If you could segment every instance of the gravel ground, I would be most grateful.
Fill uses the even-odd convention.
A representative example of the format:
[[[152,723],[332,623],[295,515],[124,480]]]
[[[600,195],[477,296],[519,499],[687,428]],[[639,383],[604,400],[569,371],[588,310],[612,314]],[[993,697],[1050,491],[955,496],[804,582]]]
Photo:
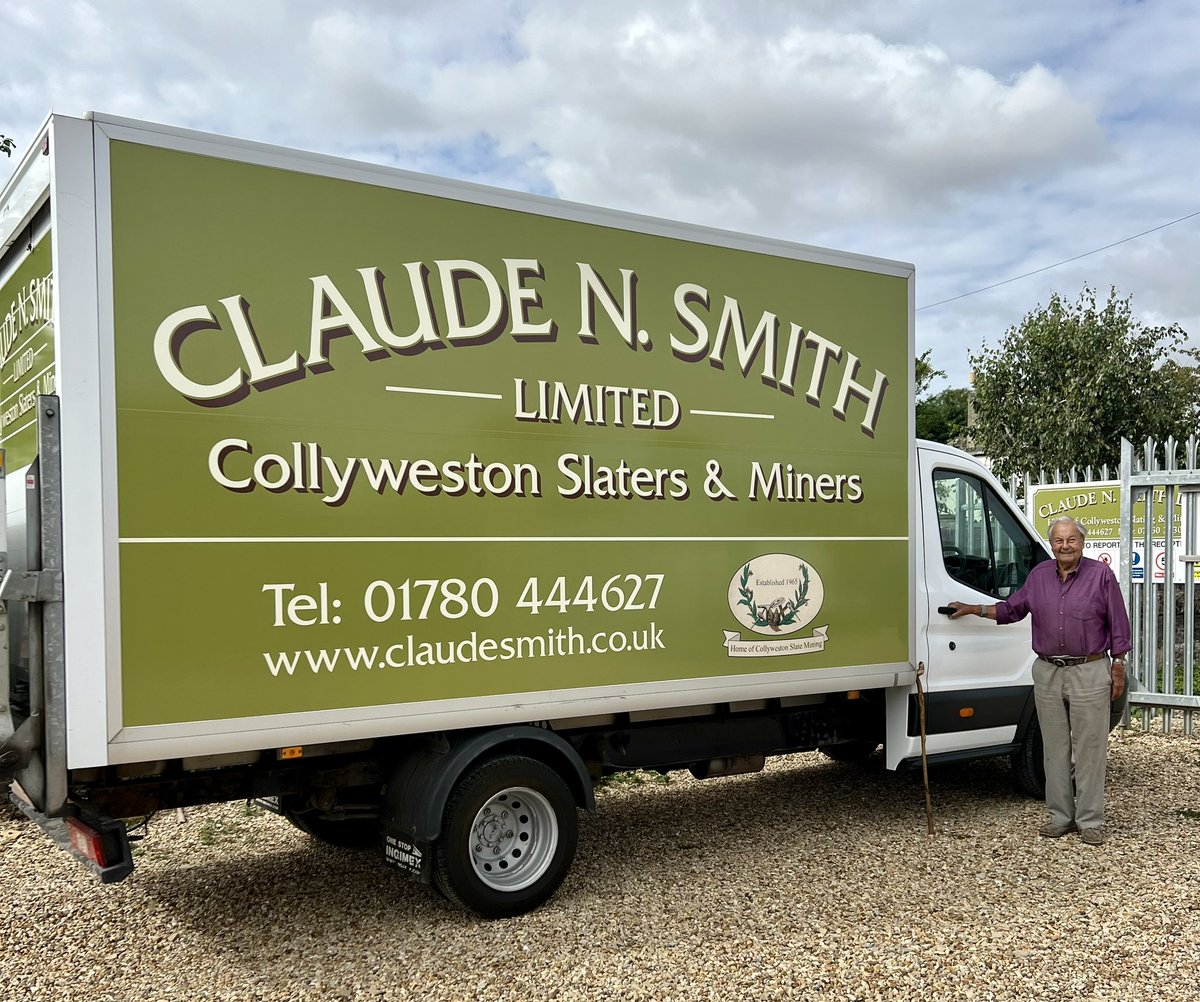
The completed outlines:
[[[1074,838],[1039,840],[1042,806],[1014,794],[1004,760],[942,768],[932,774],[936,836],[927,835],[919,775],[886,773],[878,762],[851,768],[815,754],[782,757],[757,776],[699,782],[677,772],[661,783],[638,776],[603,787],[596,816],[582,816],[577,862],[558,896],[534,915],[483,923],[389,871],[372,853],[352,853],[315,844],[282,819],[238,803],[158,816],[137,851],[138,870],[122,884],[102,887],[10,808],[0,808],[0,998],[119,1000],[212,999],[485,1000],[655,1000],[1200,999],[1200,739],[1127,730],[1111,736],[1108,845],[1091,849]]]

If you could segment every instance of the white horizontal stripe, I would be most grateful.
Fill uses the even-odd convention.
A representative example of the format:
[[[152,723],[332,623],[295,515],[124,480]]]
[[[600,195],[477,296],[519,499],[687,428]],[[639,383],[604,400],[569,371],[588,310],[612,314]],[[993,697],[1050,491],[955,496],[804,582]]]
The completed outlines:
[[[421,543],[440,542],[519,543],[608,542],[826,542],[832,541],[907,542],[908,536],[673,536],[505,537],[437,536],[420,537],[400,536],[336,536],[314,537],[284,536],[253,536],[249,537],[120,537],[118,541],[124,544],[241,543],[408,542]]]
[[[693,415],[759,419],[768,420],[774,420],[776,415],[747,412],[731,412],[693,409],[688,412]]]
[[[477,398],[499,400],[504,399],[502,394],[465,391],[444,390],[412,387],[386,386],[386,391],[395,392],[443,396]]]
[[[37,416],[35,412],[31,418],[20,425],[16,427],[10,425],[8,430],[0,439],[0,443],[8,442],[12,438],[36,424]]]

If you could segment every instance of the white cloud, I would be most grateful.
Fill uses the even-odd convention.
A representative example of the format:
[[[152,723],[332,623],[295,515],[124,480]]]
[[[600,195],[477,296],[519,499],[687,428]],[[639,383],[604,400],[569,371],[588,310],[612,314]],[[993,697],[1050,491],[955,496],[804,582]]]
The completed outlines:
[[[886,44],[874,36],[805,29],[731,33],[695,8],[686,24],[664,14],[640,13],[627,20],[594,18],[572,32],[544,13],[527,22],[521,35],[529,57],[515,69],[540,146],[549,152],[548,174],[562,195],[729,226],[739,224],[773,232],[815,232],[857,217],[906,218],[947,204],[978,188],[1036,177],[1060,163],[1101,154],[1104,142],[1092,110],[1072,97],[1064,83],[1042,67],[1033,67],[1008,84],[979,69],[954,65],[938,48]],[[457,66],[452,90],[471,89],[471,70]],[[497,106],[490,118],[513,128],[512,115]],[[495,106],[509,96],[501,86],[493,88]]]

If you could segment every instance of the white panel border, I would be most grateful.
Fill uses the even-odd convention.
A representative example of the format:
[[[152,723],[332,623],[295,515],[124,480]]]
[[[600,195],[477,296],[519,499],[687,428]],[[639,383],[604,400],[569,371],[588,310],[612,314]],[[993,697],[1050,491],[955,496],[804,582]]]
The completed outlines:
[[[914,679],[911,664],[899,663],[688,679],[677,681],[534,692],[286,714],[126,728],[111,747],[111,762],[133,762],[436,731],[695,706],[701,716],[708,704],[910,685]]]
[[[913,684],[912,664],[891,664],[525,694],[148,727],[122,728],[121,710],[119,549],[116,470],[112,231],[109,142],[122,141],[437,196],[540,215],[902,278],[908,283],[908,357],[912,382],[914,269],[912,265],[437,178],[391,168],[93,113],[85,121],[53,116],[55,167],[53,174],[56,284],[56,331],[63,409],[64,516],[67,594],[68,699],[73,712],[69,725],[68,760],[71,768],[459,727],[659,708],[711,702]],[[909,534],[915,539],[914,454],[909,447]],[[909,590],[909,652],[914,651],[912,594]],[[103,686],[99,684],[97,665],[108,667]]]
[[[106,458],[111,456],[112,421],[103,408],[112,402],[104,387],[111,385],[111,367],[104,373],[100,347],[112,341],[102,325],[103,312],[98,301],[99,277],[112,269],[97,262],[97,186],[94,168],[92,123],[55,115],[50,122],[51,189],[57,390],[61,401],[62,512],[68,768],[102,765],[107,757],[109,694],[102,675],[117,649],[111,626],[117,622],[115,583],[116,523],[110,496],[116,485],[105,482]]]

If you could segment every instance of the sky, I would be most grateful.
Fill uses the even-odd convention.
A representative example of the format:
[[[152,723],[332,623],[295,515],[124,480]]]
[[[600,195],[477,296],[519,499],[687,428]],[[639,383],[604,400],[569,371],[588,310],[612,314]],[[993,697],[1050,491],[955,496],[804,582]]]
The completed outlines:
[[[690,0],[632,4],[614,0],[361,0],[339,3],[328,0],[4,0],[0,7],[0,132],[26,149],[47,113],[108,113],[368,161],[655,216],[913,263],[917,274],[916,348],[947,374],[931,390],[967,385],[971,353],[1001,345],[1006,332],[1056,293],[1073,302],[1085,286],[1131,296],[1136,317],[1147,326],[1178,324],[1200,345],[1200,73],[1200,0]],[[18,160],[0,161],[0,184]]]

